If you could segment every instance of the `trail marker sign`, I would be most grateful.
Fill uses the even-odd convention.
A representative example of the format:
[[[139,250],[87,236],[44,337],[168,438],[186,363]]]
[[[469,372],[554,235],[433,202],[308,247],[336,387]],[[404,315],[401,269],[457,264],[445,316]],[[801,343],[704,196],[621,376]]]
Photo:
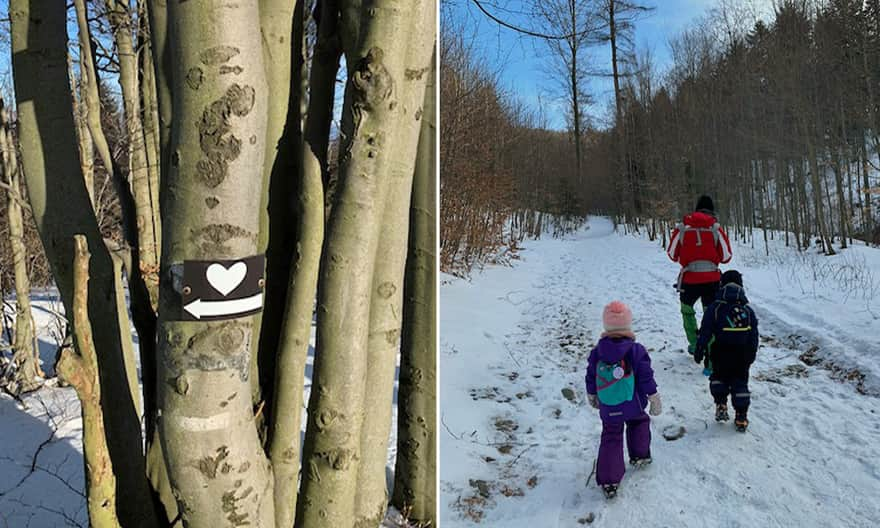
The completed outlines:
[[[265,255],[258,255],[235,260],[193,261],[183,261],[182,316],[183,320],[220,320],[237,318],[256,313],[262,309],[263,301],[265,262]]]

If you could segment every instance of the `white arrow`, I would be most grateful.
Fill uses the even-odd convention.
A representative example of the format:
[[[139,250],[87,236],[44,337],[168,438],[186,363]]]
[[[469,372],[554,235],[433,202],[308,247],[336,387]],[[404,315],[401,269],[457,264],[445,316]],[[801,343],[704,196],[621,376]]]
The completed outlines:
[[[262,304],[262,292],[249,297],[238,299],[219,301],[204,301],[197,299],[185,305],[184,309],[197,319],[204,317],[221,316],[229,316],[255,310],[261,308]]]

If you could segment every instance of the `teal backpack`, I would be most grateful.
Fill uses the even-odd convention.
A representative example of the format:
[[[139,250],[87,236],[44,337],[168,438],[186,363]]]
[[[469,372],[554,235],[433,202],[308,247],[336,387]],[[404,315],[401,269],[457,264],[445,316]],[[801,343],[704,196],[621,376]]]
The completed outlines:
[[[635,391],[635,380],[631,366],[627,364],[625,360],[621,359],[620,361],[613,363],[599,361],[597,366],[596,375],[597,396],[601,403],[610,406],[615,406],[633,399]]]

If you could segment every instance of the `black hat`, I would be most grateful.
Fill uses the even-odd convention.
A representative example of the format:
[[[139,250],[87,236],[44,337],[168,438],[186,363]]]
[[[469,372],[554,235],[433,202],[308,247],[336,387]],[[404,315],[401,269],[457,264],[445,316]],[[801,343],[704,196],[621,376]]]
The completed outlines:
[[[723,285],[731,283],[735,283],[741,287],[743,286],[742,276],[741,273],[735,270],[728,270],[722,274],[721,279],[721,284]]]
[[[705,211],[713,213],[715,212],[714,204],[711,198],[707,195],[701,195],[696,204],[695,211]]]

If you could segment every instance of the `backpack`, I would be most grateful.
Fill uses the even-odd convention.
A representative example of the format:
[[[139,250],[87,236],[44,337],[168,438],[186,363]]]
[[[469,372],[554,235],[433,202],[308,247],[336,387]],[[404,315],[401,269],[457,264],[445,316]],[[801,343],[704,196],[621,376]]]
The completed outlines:
[[[678,241],[679,247],[684,245],[685,236],[687,232],[696,232],[696,246],[703,246],[702,235],[703,232],[708,232],[712,233],[714,245],[721,243],[720,229],[721,229],[720,223],[716,222],[710,227],[696,227],[688,225],[684,223],[679,224],[677,227],[681,235]]]
[[[715,342],[723,345],[734,346],[744,346],[749,343],[750,337],[752,331],[750,310],[747,305],[739,304],[735,304],[721,303],[716,309],[715,317],[719,324],[720,331],[715,334]]]
[[[631,365],[627,364],[626,360],[622,358],[620,361],[611,363],[602,361],[598,361],[596,372],[597,397],[603,405],[614,406],[632,400],[635,393],[635,379]]]

